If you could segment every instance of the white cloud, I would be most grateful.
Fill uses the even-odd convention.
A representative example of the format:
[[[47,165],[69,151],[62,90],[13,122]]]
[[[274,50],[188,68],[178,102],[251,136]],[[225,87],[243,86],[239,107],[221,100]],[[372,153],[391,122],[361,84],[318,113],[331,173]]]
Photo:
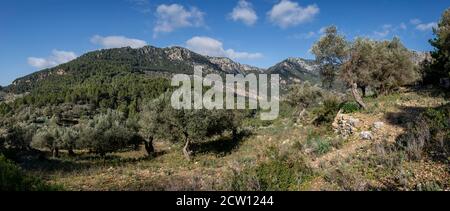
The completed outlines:
[[[278,4],[274,5],[272,9],[268,13],[269,18],[271,22],[277,25],[282,28],[286,28],[304,23],[310,21],[318,14],[320,10],[318,6],[314,4],[315,5],[310,5],[306,7],[301,7],[298,3],[287,0],[282,0]]]
[[[251,26],[249,25],[253,25],[257,22],[258,18],[258,17],[251,3],[250,3],[245,0],[240,0],[237,5],[233,10],[230,15],[231,19],[235,21],[241,21],[245,24]]]
[[[407,30],[408,27],[407,26],[405,23],[401,23],[399,27],[399,28],[403,30]]]
[[[231,59],[242,59],[246,60],[262,58],[264,56],[260,53],[256,53],[240,52],[230,49],[224,50],[223,43],[215,39],[208,37],[201,37],[197,36],[192,38],[186,42],[186,47],[191,50],[197,53],[204,55],[215,57],[227,57]]]
[[[419,19],[416,18],[416,19],[409,20],[412,25],[415,25],[415,28],[420,31],[427,31],[432,30],[432,29],[437,27],[437,23],[436,22],[424,23]]]
[[[422,23],[423,22],[419,19],[414,19],[410,20],[410,23],[414,25],[417,25]]]
[[[325,26],[321,28],[320,27],[319,34],[324,34],[325,33],[327,28],[329,27]]]
[[[56,66],[60,64],[66,63],[78,57],[76,55],[74,52],[65,51],[53,50],[51,55],[49,57],[45,58],[30,57],[27,59],[30,66],[37,68],[48,68]]]
[[[143,47],[147,45],[146,41],[141,40],[137,39],[128,38],[123,36],[110,36],[104,37],[102,36],[96,35],[91,38],[91,42],[94,44],[99,45],[106,49],[113,48],[129,47],[134,48],[139,48]]]
[[[318,31],[310,31],[305,33],[301,33],[295,34],[291,36],[287,37],[289,38],[298,39],[302,39],[306,40],[308,39],[317,38],[324,34],[325,33],[328,26],[323,26],[325,27],[321,27]]]
[[[429,23],[421,24],[418,24],[416,27],[417,30],[424,31],[432,30],[433,28],[437,28],[437,23],[433,22]]]
[[[393,26],[389,24],[386,24],[381,27],[381,30],[377,31],[374,31],[373,34],[374,34],[373,37],[379,39],[381,39],[386,37],[392,32],[397,30],[393,27]]]
[[[186,10],[182,5],[176,4],[168,5],[164,4],[157,6],[156,15],[157,18],[156,25],[153,30],[154,32],[154,37],[156,37],[161,33],[169,33],[179,28],[192,27],[199,27],[204,25],[204,13],[193,6],[190,10]]]
[[[311,32],[296,34],[290,37],[290,38],[299,39],[305,39],[303,40],[311,39],[317,36],[319,34],[313,31],[309,31]]]
[[[132,8],[139,12],[144,13],[149,13],[153,10],[150,9],[150,4],[149,0],[127,0],[132,4]]]

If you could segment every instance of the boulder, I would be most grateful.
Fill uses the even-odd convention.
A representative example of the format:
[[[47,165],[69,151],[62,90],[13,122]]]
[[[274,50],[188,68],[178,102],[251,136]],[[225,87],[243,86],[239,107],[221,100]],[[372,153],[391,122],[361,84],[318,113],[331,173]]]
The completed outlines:
[[[376,122],[373,124],[373,128],[376,130],[380,130],[383,129],[385,125],[384,122]]]
[[[360,133],[360,138],[363,140],[372,140],[373,138],[373,134],[369,131],[364,131]]]

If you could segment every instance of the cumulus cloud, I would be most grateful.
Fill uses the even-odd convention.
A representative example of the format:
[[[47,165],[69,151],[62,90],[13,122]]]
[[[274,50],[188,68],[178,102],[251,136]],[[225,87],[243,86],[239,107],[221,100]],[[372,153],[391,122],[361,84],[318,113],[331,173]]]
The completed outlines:
[[[378,31],[374,31],[374,34],[376,38],[384,38],[388,36],[394,29],[392,25],[388,24],[386,24],[382,26],[382,30]]]
[[[417,25],[422,23],[423,22],[419,19],[414,19],[410,20],[410,23],[414,25]]]
[[[309,31],[311,32],[303,33],[295,34],[289,37],[289,38],[298,39],[306,40],[311,39],[317,37],[318,33],[317,33],[313,31]]]
[[[109,36],[105,37],[98,35],[96,35],[91,38],[91,43],[98,45],[99,45],[103,48],[107,49],[112,48],[119,48],[124,47],[139,48],[143,47],[147,45],[146,41],[141,40],[137,39],[128,38],[123,36]]]
[[[272,9],[268,12],[269,20],[273,23],[277,25],[282,28],[286,28],[304,23],[310,21],[318,14],[320,10],[318,6],[314,4],[306,7],[301,7],[298,3],[287,0],[282,0],[278,4],[274,5]]]
[[[428,31],[434,29],[432,28],[437,28],[437,24],[436,22],[432,22],[430,23],[418,24],[416,27],[417,30],[424,31]]]
[[[419,19],[414,19],[410,20],[410,22],[412,25],[415,25],[415,28],[420,31],[427,31],[432,30],[432,29],[437,27],[437,23],[436,22],[424,23]]]
[[[250,3],[245,0],[240,0],[237,5],[233,10],[230,15],[229,15],[232,20],[237,21],[241,21],[245,24],[251,26],[249,25],[253,25],[257,22],[258,18],[258,17],[251,3]]]
[[[327,26],[325,26],[321,28],[320,27],[319,34],[324,34],[326,31],[328,27]]]
[[[401,23],[399,27],[399,28],[403,30],[407,30],[408,27],[407,26],[405,23]]]
[[[382,39],[399,32],[403,30],[407,30],[408,27],[407,26],[405,23],[401,23],[398,25],[386,24],[382,26],[379,30],[373,32],[373,34],[371,37],[375,39]]]
[[[37,68],[48,68],[56,66],[60,64],[66,63],[77,58],[76,54],[74,52],[66,51],[53,50],[51,55],[50,56],[46,58],[30,57],[27,59],[30,66]]]
[[[132,8],[139,12],[144,13],[149,13],[153,10],[150,9],[150,4],[149,0],[127,0],[132,4]]]
[[[215,57],[227,57],[233,59],[244,59],[242,60],[258,59],[264,56],[260,53],[256,53],[240,52],[230,49],[224,50],[223,43],[215,39],[208,37],[201,37],[197,36],[192,38],[186,42],[186,47],[191,50],[197,53],[204,55]]]
[[[156,12],[156,17],[157,19],[156,24],[153,30],[154,32],[154,37],[156,37],[161,33],[169,33],[179,28],[192,27],[199,27],[204,25],[204,13],[198,9],[194,7],[190,8],[190,10],[185,9],[184,6],[177,4],[165,5],[167,4],[162,4],[157,7]]]

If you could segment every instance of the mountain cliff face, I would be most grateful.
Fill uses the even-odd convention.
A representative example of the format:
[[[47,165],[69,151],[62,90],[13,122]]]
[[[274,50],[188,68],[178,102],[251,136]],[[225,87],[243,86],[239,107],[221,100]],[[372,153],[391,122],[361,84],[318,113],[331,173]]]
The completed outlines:
[[[305,81],[309,81],[313,83],[319,82],[319,68],[315,61],[298,58],[289,58],[285,60],[268,69],[267,73],[274,74],[279,74],[282,80],[282,83],[296,82]]]

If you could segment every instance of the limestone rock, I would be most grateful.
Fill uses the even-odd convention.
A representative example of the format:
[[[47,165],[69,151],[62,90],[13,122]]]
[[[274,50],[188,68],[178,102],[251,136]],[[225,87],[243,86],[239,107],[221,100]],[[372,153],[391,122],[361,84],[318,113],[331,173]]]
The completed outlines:
[[[346,138],[354,134],[360,126],[361,122],[360,120],[348,115],[344,114],[341,113],[343,112],[339,112],[336,117],[332,125],[334,129],[335,132],[339,135],[344,138]]]
[[[383,129],[385,125],[384,122],[376,122],[373,124],[373,128],[376,130],[380,130]]]
[[[360,133],[360,138],[363,140],[372,140],[373,138],[373,134],[369,131],[364,131]]]

